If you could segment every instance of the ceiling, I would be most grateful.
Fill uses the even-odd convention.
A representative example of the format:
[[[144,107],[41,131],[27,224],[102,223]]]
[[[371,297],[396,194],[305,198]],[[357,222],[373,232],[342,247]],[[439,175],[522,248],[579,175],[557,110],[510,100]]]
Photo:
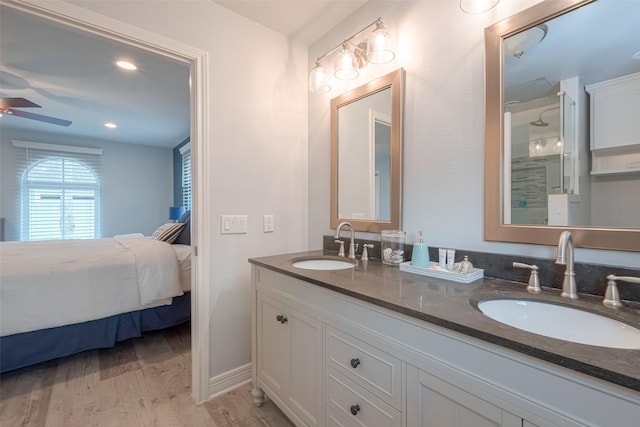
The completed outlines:
[[[214,0],[214,2],[286,36],[299,41],[306,45],[312,44],[331,29],[367,2],[369,0],[283,0],[278,1],[270,0]]]
[[[167,147],[174,147],[189,136],[189,66],[140,49],[74,29],[0,5],[0,97],[21,97],[38,104],[42,108],[24,108],[19,110],[71,121],[71,126],[65,127],[9,115],[0,116],[0,129],[15,129],[74,136],[81,138]],[[125,58],[137,64],[138,71],[126,71],[115,67],[115,60]],[[117,129],[107,129],[103,124],[109,121],[116,123]]]
[[[21,97],[37,104],[42,108],[15,108],[22,111],[71,121],[72,125],[65,127],[5,114],[0,120],[0,129],[28,131],[108,141],[173,148],[189,136],[189,65],[153,53],[43,19],[0,4],[0,98]],[[215,1],[219,4],[280,33],[306,44],[311,44],[368,0],[239,1]],[[115,60],[126,59],[138,65],[138,71],[125,71],[115,67]],[[104,122],[117,123],[117,129],[105,128]]]

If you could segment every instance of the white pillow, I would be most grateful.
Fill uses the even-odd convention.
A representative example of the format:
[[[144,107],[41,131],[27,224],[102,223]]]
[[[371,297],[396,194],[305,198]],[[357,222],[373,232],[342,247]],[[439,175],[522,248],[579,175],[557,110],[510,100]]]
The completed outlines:
[[[114,238],[127,238],[140,237],[144,237],[143,233],[130,233],[126,234],[114,235]]]
[[[185,224],[183,223],[166,223],[156,229],[152,235],[152,238],[169,243],[173,243],[177,238]]]

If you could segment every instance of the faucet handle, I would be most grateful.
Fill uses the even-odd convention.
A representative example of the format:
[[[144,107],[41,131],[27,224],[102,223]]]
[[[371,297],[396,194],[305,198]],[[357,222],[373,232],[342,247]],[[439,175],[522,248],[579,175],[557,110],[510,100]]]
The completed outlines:
[[[536,265],[530,265],[518,262],[513,262],[513,267],[520,268],[527,268],[531,269],[531,273],[528,284],[527,288],[527,292],[536,294],[541,292],[542,290],[539,279],[539,275],[538,273],[539,267]]]
[[[368,248],[373,250],[374,246],[373,244],[363,244],[362,256],[362,260],[369,260],[368,252]]]
[[[345,241],[341,240],[336,239],[335,242],[335,243],[339,243],[340,245],[338,256],[343,257],[345,257],[344,242]]]
[[[611,274],[607,276],[608,284],[603,301],[603,305],[613,308],[618,308],[622,306],[617,287],[617,281],[624,281],[632,283],[636,283],[640,284],[640,278],[636,277],[622,276],[616,276]]]

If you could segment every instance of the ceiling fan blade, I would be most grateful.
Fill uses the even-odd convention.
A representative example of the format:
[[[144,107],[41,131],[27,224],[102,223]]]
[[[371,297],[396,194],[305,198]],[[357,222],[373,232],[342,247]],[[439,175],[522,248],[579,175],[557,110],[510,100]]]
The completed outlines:
[[[41,106],[30,101],[24,98],[0,98],[0,108],[40,108]]]
[[[62,126],[68,127],[72,122],[70,121],[56,118],[23,111],[11,109],[11,115],[20,117],[39,121],[57,125]]]

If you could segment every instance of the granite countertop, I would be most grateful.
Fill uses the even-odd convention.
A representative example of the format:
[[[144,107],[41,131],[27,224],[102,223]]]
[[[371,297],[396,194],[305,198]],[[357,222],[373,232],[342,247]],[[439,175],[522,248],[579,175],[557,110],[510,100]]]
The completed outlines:
[[[354,269],[325,271],[300,269],[292,266],[291,261],[296,258],[336,254],[320,251],[314,251],[255,258],[249,259],[250,263],[416,318],[460,333],[612,383],[640,392],[640,350],[617,349],[572,343],[527,332],[502,324],[483,315],[474,305],[485,299],[512,298],[553,302],[582,309],[616,319],[640,329],[640,304],[627,304],[616,311],[601,305],[601,298],[581,294],[578,300],[561,299],[559,290],[547,288],[537,295],[527,293],[526,284],[487,277],[468,284],[464,284],[402,271],[396,267],[384,265],[378,260],[360,261]]]

